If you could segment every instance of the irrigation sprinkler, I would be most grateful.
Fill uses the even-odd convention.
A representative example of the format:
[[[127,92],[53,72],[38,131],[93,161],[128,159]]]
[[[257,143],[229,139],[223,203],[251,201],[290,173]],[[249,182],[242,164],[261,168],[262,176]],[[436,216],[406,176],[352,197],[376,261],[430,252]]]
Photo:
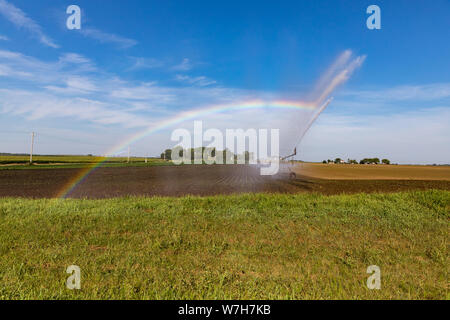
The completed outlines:
[[[292,164],[289,166],[288,164],[287,168],[289,173],[289,177],[290,179],[294,179],[296,178],[296,174],[292,169],[294,165],[294,161],[293,157],[297,155],[297,147],[301,142],[306,133],[321,113],[323,112],[333,99],[334,98],[330,98],[322,105],[310,120],[307,124],[306,129],[302,132],[298,141],[294,148],[294,150],[292,154],[280,158],[281,163],[282,162],[286,160],[288,160],[285,162]]]

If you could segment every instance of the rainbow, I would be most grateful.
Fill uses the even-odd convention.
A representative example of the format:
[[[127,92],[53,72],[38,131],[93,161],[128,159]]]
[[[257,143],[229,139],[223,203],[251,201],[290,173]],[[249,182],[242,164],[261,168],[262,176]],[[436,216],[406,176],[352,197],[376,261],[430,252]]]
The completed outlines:
[[[229,111],[240,110],[263,108],[301,109],[312,110],[317,109],[317,104],[297,101],[278,100],[272,101],[252,100],[250,101],[228,104],[217,105],[200,109],[192,110],[180,113],[175,116],[162,121],[155,125],[145,129],[119,143],[106,153],[109,155],[113,155],[118,153],[130,145],[143,138],[156,132],[188,120],[192,120],[202,116],[207,116],[213,114]],[[106,157],[101,160],[83,169],[68,182],[56,196],[58,198],[66,198],[86,177],[103,163],[108,158]]]

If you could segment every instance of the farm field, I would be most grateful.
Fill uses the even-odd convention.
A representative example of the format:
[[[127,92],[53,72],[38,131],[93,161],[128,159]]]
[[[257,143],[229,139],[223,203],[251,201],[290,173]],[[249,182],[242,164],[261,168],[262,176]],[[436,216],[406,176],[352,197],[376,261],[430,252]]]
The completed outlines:
[[[385,194],[363,194],[332,196],[313,194],[249,194],[226,196],[167,198],[130,197],[101,200],[49,199],[34,200],[11,198],[0,198],[0,299],[449,299],[448,282],[448,244],[450,192],[431,190]],[[64,285],[68,276],[65,270],[72,264],[81,268],[81,290],[67,290]],[[367,269],[372,264],[381,268],[381,290],[370,290],[366,287]]]
[[[449,299],[448,284],[448,242],[450,210],[450,181],[445,179],[445,166],[443,180],[432,179],[422,172],[419,179],[395,179],[395,170],[378,180],[333,178],[329,176],[315,177],[308,170],[315,164],[302,164],[296,179],[290,179],[285,171],[275,176],[261,176],[257,166],[241,165],[135,165],[97,168],[68,195],[68,199],[55,199],[83,169],[63,167],[27,170],[0,170],[0,299]],[[82,275],[82,289],[74,291],[65,288],[66,268],[71,265],[80,266]],[[368,290],[366,268],[375,264],[381,268],[382,290]],[[387,170],[385,166],[360,166],[380,169]]]
[[[450,43],[448,39],[450,0],[420,1],[272,1],[168,1],[146,0],[114,1],[26,1],[0,0],[0,300],[62,301],[143,300],[149,317],[160,313],[169,318],[192,319],[258,318],[271,319],[302,317],[308,304],[314,314],[338,308],[339,301],[330,308],[320,308],[327,300],[417,300],[450,300]]]
[[[384,165],[336,164],[302,163],[297,165],[296,172],[313,178],[325,179],[368,180],[450,180],[450,166],[411,165]]]
[[[281,173],[275,176],[261,176],[258,166],[240,165],[185,165],[181,166],[155,166],[135,167],[97,168],[67,196],[75,198],[89,198],[94,199],[127,196],[174,196],[197,195],[203,196],[242,193],[297,193],[308,192],[319,193],[328,195],[346,193],[396,192],[400,191],[437,189],[450,190],[450,181],[442,180],[362,180],[320,179],[299,175],[293,180],[289,179],[287,173]],[[0,170],[0,197],[17,197],[50,198],[58,196],[82,169],[60,169],[10,170]]]
[[[171,165],[171,162],[156,158],[147,158],[147,163],[145,158],[141,157],[131,157],[129,164],[126,157],[114,157],[106,158],[106,157],[69,155],[53,156],[40,156],[42,155],[33,156],[33,165],[29,165],[29,156],[9,156],[0,156],[0,170],[32,169],[44,169],[67,168],[84,168],[101,163],[99,166],[104,167],[116,167],[139,166],[166,165]]]

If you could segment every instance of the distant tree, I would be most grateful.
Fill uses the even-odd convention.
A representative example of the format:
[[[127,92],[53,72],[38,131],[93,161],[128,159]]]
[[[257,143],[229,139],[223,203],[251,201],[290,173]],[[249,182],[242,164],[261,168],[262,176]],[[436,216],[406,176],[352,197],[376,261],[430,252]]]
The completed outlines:
[[[165,157],[166,160],[170,160],[172,159],[171,155],[172,157],[172,151],[171,149],[167,149],[164,151]]]
[[[342,163],[341,162],[342,159],[340,158],[336,158],[334,161],[335,165],[336,164]]]
[[[383,159],[381,160],[383,164],[390,164],[390,160],[386,159]]]
[[[248,164],[250,160],[250,155],[249,151],[245,151],[244,154],[245,163]]]
[[[163,159],[165,158],[165,153],[161,153],[160,158]]]
[[[360,161],[360,164],[378,164],[380,163],[380,159],[378,158],[365,158]]]
[[[223,162],[224,164],[231,163],[235,163],[235,157],[234,153],[227,149],[227,148],[222,151],[223,153]]]
[[[327,164],[327,161],[325,160],[322,161],[323,164]]]
[[[352,159],[348,159],[348,163],[351,164],[358,164],[357,160]]]

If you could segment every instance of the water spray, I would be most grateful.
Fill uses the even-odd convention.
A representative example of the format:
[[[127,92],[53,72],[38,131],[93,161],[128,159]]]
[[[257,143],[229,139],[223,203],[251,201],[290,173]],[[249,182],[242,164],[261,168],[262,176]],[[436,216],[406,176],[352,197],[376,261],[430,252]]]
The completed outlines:
[[[297,143],[295,144],[293,153],[289,155],[283,157],[279,160],[283,161],[287,159],[292,158],[297,155],[297,148],[300,144],[305,135],[315,121],[319,116],[327,107],[331,102],[334,98],[329,98],[318,110],[310,120],[307,125],[305,129],[301,134],[299,139]],[[289,176],[292,180],[296,178],[296,174],[292,171],[290,167],[288,167],[289,172]]]

